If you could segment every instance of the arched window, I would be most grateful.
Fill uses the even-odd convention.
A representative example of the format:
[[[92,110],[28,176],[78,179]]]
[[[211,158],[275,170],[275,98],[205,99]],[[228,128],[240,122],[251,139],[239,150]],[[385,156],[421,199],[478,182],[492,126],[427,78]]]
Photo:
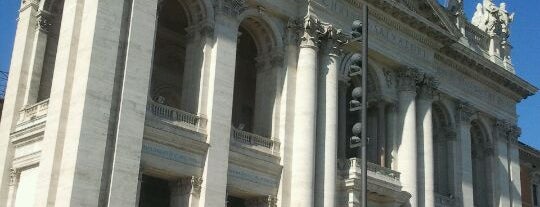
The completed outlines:
[[[452,170],[453,152],[451,146],[451,142],[455,137],[456,135],[450,120],[447,112],[441,103],[435,102],[433,105],[433,121],[434,167],[435,167],[434,172],[435,177],[434,184],[435,193],[440,196],[449,197],[453,193],[452,188],[452,176],[453,168]]]
[[[487,183],[488,185],[487,178],[490,177],[486,174],[490,171],[488,171],[487,158],[486,152],[488,152],[488,138],[486,133],[483,129],[479,121],[476,120],[471,123],[470,136],[471,134],[471,150],[473,181],[473,190],[474,206],[489,206],[488,200],[489,196],[487,196],[488,189]]]
[[[249,17],[242,21],[239,27],[239,33],[237,43],[237,49],[233,98],[232,127],[238,130],[249,132],[266,137],[272,137],[273,121],[276,113],[277,75],[280,59],[275,59],[275,44],[271,35],[271,31],[265,22],[255,17]]]

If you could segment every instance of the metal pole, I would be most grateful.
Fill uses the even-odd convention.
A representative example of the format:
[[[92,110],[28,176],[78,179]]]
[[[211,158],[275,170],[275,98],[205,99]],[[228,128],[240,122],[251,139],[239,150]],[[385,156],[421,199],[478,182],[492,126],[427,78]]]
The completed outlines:
[[[361,193],[361,207],[367,207],[367,152],[367,117],[366,119],[367,111],[367,80],[368,58],[368,6],[366,1],[364,1],[363,8],[362,45],[362,83],[361,120],[361,126],[362,130],[361,137]]]

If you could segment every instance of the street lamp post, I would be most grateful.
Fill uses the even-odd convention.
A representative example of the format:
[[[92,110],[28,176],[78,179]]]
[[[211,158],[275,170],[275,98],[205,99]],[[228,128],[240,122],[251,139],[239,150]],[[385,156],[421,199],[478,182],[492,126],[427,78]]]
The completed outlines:
[[[349,111],[357,111],[359,114],[360,122],[354,124],[352,131],[353,135],[350,141],[350,147],[352,148],[360,146],[361,170],[361,207],[367,207],[367,129],[367,79],[368,57],[368,6],[365,1],[363,7],[362,21],[358,20],[354,20],[352,27],[352,35],[353,39],[351,43],[353,44],[361,42],[361,53],[356,52],[352,55],[350,73],[351,78],[358,78],[359,75],[361,79],[361,86],[353,89],[352,94],[352,99],[349,105]]]

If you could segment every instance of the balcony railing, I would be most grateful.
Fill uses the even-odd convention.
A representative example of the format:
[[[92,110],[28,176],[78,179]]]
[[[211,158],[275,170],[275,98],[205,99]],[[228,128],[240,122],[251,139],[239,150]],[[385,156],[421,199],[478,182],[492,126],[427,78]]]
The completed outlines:
[[[470,46],[476,47],[486,53],[488,53],[489,49],[489,38],[488,34],[478,28],[470,23],[466,23],[465,26],[465,35],[468,41]]]
[[[196,131],[204,131],[206,128],[206,119],[202,117],[168,106],[154,102],[153,100],[148,100],[147,109],[147,113],[162,119],[167,122],[173,125],[181,127],[188,128],[192,129]]]
[[[377,174],[379,174],[397,181],[401,180],[400,179],[400,173],[396,171],[394,171],[390,169],[370,162],[368,162],[367,165],[367,169],[369,172],[373,172]],[[348,170],[352,168],[360,168],[360,165],[361,159],[357,158],[351,158],[344,161],[345,162],[340,162],[340,166],[337,166],[342,170]]]
[[[279,155],[280,142],[275,139],[265,137],[255,134],[243,131],[232,127],[231,130],[231,142],[239,143],[246,147],[251,148],[262,151],[274,155]]]
[[[38,119],[41,118],[46,117],[48,109],[49,99],[47,99],[42,101],[35,104],[31,105],[25,107],[19,111],[19,118],[17,124],[18,126]]]

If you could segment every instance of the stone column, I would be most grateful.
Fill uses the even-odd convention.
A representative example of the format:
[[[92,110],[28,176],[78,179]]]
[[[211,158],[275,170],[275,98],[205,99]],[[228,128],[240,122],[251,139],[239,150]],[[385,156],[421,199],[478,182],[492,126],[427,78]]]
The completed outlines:
[[[319,107],[317,119],[318,123],[317,130],[317,143],[316,184],[317,184],[315,197],[316,201],[315,206],[324,207],[331,207],[335,206],[336,188],[338,133],[338,77],[340,49],[340,39],[342,35],[339,31],[329,27],[326,36],[326,45],[324,49],[319,77],[319,94],[318,92]]]
[[[169,184],[171,194],[170,195],[170,207],[198,207],[200,191],[200,185],[202,181],[201,177],[196,177],[192,177],[182,178],[177,180],[170,183]]]
[[[473,189],[473,175],[471,147],[471,133],[470,135],[472,117],[475,112],[468,104],[464,103],[458,103],[457,108],[457,114],[456,123],[458,130],[458,150],[457,156],[458,154],[459,163],[456,167],[457,172],[460,172],[459,176],[457,180],[458,186],[459,198],[458,198],[460,206],[474,206]]]
[[[317,66],[318,60],[317,56],[318,52],[318,33],[320,29],[320,24],[318,20],[310,16],[305,19],[304,26],[304,33],[301,41],[297,68],[296,85],[293,144],[291,188],[291,195],[295,195],[291,199],[291,206],[304,207],[314,207],[314,198],[315,160],[316,125],[317,95]]]
[[[271,196],[265,196],[248,199],[245,202],[245,206],[248,207],[277,207],[277,200],[275,196],[269,195]]]
[[[29,71],[29,65],[31,57],[31,50],[34,38],[35,26],[37,24],[36,15],[39,6],[36,1],[24,1],[19,11],[18,20],[14,42],[10,68],[10,74],[6,89],[5,100],[0,125],[0,137],[3,137],[0,141],[0,206],[7,205],[10,177],[10,172],[13,154],[13,146],[9,137],[17,122],[18,117],[18,113],[25,103],[25,92],[27,89],[27,82]]]
[[[378,129],[377,135],[378,133],[377,145],[378,153],[377,153],[380,165],[384,167],[387,165],[386,160],[387,143],[386,126],[386,103],[382,100],[378,103],[377,108],[378,116],[378,126],[377,131]]]
[[[401,175],[401,181],[404,191],[409,192],[412,196],[409,201],[408,205],[414,207],[418,206],[418,186],[417,178],[418,174],[417,153],[418,153],[417,146],[416,119],[416,82],[418,75],[416,71],[412,69],[407,69],[398,75],[399,105],[399,119],[398,126],[400,129],[400,138],[398,142],[398,148],[397,155],[398,159],[397,168]]]
[[[238,30],[239,23],[236,16],[247,6],[243,4],[235,5],[229,5],[233,2],[225,1],[217,8],[216,19],[214,31],[215,41],[210,52],[208,74],[208,84],[205,89],[206,99],[204,104],[206,107],[202,113],[208,115],[207,137],[207,141],[210,146],[208,150],[202,175],[203,179],[201,191],[200,204],[201,207],[206,207],[225,206],[226,196],[227,179],[230,137],[234,86]]]
[[[423,160],[423,168],[419,169],[423,172],[423,180],[420,180],[419,184],[419,188],[423,190],[423,201],[419,201],[420,205],[418,206],[427,206],[425,207],[435,206],[435,200],[434,181],[435,177],[434,172],[434,160],[433,137],[432,107],[434,90],[436,89],[437,85],[433,78],[426,76],[425,75],[423,80],[420,84],[419,91],[418,90],[419,95],[417,103],[417,126],[419,142],[423,148],[423,154],[420,160]]]
[[[133,0],[132,7],[125,63],[123,86],[119,109],[114,156],[110,181],[109,198],[108,206],[134,206],[136,202],[140,162],[146,113],[146,105],[148,98],[153,56],[153,52],[155,41],[155,33],[157,21],[157,7],[158,1],[137,0]]]

